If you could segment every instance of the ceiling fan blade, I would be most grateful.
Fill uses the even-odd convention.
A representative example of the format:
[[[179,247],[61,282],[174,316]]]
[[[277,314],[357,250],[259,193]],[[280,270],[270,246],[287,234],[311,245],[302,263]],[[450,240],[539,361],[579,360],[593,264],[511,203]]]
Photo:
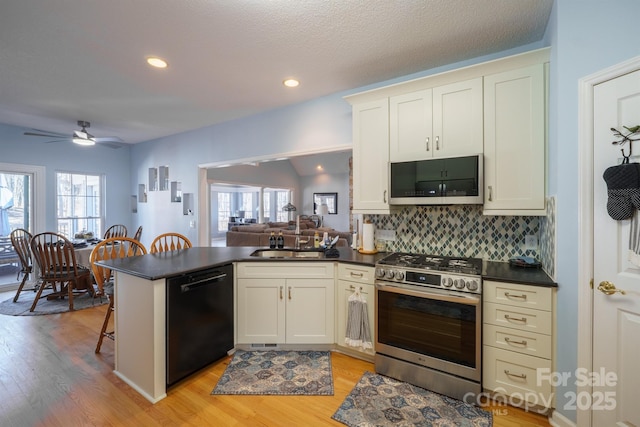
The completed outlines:
[[[115,137],[105,137],[101,138],[94,138],[94,141],[98,144],[111,148],[116,149],[124,147],[128,145],[129,144],[124,143],[122,139]]]
[[[122,139],[118,137],[113,136],[111,137],[93,137],[92,139],[97,143],[104,143],[108,142],[121,143],[125,143]]]
[[[25,132],[22,134],[29,136],[39,136],[52,138],[56,138],[67,137],[67,135],[56,133],[49,132],[45,131],[39,131],[44,133],[29,132]]]
[[[51,143],[60,142],[69,141],[69,139],[67,138],[65,139],[61,139],[46,141],[43,142],[47,144]]]

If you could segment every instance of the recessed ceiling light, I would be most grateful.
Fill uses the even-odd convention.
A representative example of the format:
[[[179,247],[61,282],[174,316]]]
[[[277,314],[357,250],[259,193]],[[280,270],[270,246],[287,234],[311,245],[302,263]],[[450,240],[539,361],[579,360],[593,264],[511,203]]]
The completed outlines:
[[[283,81],[283,84],[288,87],[296,87],[299,85],[299,81],[295,79],[287,79]]]
[[[317,165],[316,168],[319,172],[320,171],[324,170],[323,166],[321,165]]]
[[[166,61],[158,57],[148,57],[146,61],[150,65],[157,68],[166,68],[168,65]]]

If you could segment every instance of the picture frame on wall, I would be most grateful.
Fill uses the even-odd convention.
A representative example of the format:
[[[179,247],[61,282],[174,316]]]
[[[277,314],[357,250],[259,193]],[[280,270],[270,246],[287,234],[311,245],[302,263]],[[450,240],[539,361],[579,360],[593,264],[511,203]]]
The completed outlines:
[[[313,193],[313,204],[314,202],[313,210],[316,215],[334,215],[338,213],[338,205],[337,207],[338,194],[336,191],[331,193]]]

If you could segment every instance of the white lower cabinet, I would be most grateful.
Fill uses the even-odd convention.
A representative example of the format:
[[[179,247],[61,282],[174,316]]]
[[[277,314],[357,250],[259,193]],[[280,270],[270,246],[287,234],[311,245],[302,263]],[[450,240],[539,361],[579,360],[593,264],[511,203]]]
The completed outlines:
[[[374,268],[347,264],[338,264],[337,297],[336,330],[336,342],[338,347],[343,351],[363,358],[372,360],[374,353],[374,348],[364,349],[361,347],[353,347],[346,344],[345,342],[349,305],[349,298],[358,288],[367,301],[367,316],[370,328],[372,347],[375,342],[374,332],[375,312],[375,307]]]
[[[331,344],[335,343],[334,332],[334,308],[335,304],[334,281],[334,264],[313,262],[268,263],[255,262],[251,263],[238,263],[236,272],[237,278],[237,344]]]
[[[483,388],[512,401],[548,408],[555,407],[554,390],[547,379],[554,369],[553,327],[555,314],[554,289],[521,284],[497,282],[487,280],[482,283],[484,287],[483,296]]]

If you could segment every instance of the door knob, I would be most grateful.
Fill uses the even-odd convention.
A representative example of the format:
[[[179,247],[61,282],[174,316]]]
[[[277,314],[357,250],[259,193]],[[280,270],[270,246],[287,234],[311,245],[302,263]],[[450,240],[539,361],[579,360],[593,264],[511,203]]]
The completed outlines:
[[[620,293],[622,295],[626,295],[625,291],[620,289],[616,289],[616,286],[612,283],[608,281],[603,281],[598,285],[597,289],[603,293],[607,295],[612,295],[616,293]]]

